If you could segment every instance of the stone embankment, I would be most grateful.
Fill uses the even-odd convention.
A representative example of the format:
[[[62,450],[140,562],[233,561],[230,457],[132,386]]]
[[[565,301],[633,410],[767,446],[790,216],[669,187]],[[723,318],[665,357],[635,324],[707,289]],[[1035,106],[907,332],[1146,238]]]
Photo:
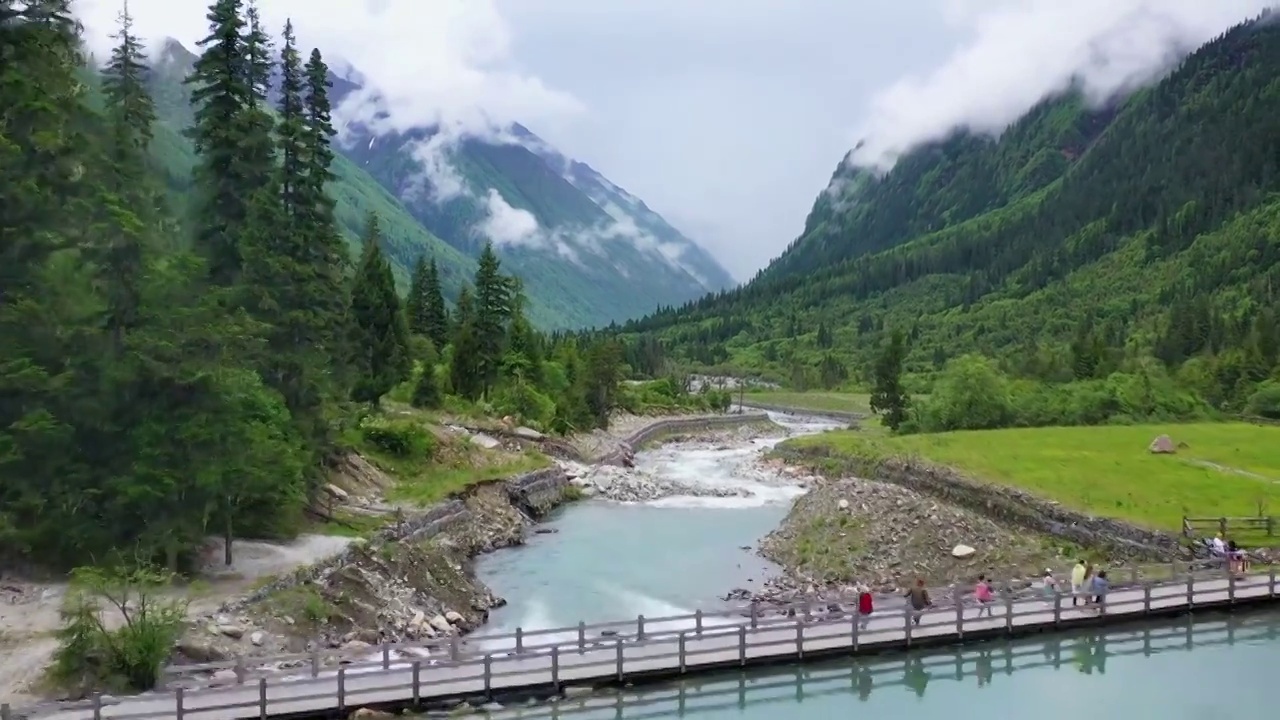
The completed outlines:
[[[489,610],[505,602],[476,579],[469,564],[476,555],[522,543],[536,521],[572,495],[565,470],[557,467],[532,472],[510,480],[480,484],[419,514],[393,524],[328,559],[280,577],[194,623],[178,645],[176,661],[193,663],[306,651],[319,647],[358,649],[385,641],[466,633],[486,621]]]
[[[735,591],[730,595],[774,602],[809,593],[847,589],[856,582],[887,592],[922,578],[932,585],[971,584],[980,573],[1000,578],[1035,578],[1048,569],[1064,574],[1082,553],[1110,564],[1166,563],[1175,558],[1190,556],[1175,536],[1073,511],[1016,489],[972,480],[953,470],[903,458],[862,458],[835,454],[822,447],[794,448],[782,445],[772,453],[784,472],[813,473],[826,478],[796,503],[782,524],[761,542],[760,553],[788,570],[758,591]]]
[[[1186,552],[1177,535],[1140,527],[1112,519],[1093,516],[1066,508],[1060,504],[1008,486],[971,479],[954,470],[913,459],[892,457],[865,457],[837,455],[822,447],[798,449],[784,447],[775,451],[775,455],[791,463],[816,470],[830,477],[861,477],[902,487],[933,499],[973,511],[998,521],[1003,525],[1066,541],[1076,545],[1105,551],[1109,556],[1129,561],[1166,561]]]

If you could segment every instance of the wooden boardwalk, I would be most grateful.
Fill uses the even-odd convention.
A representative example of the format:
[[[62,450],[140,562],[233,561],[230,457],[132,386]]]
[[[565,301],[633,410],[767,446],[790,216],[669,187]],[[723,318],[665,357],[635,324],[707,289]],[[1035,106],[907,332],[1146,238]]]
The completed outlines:
[[[6,717],[51,720],[186,718],[194,720],[330,716],[363,707],[399,708],[462,699],[482,701],[497,697],[547,697],[558,693],[567,685],[594,685],[660,679],[717,669],[799,661],[826,656],[887,651],[1107,623],[1280,600],[1280,586],[1273,571],[1267,575],[1186,579],[1112,591],[1099,607],[1073,607],[1067,595],[1016,600],[1010,596],[992,606],[992,615],[979,617],[977,608],[962,605],[925,611],[916,626],[907,611],[880,612],[868,618],[815,611],[812,617],[728,617],[711,624],[699,613],[694,627],[670,629],[670,618],[630,621],[631,636],[586,637],[580,624],[576,638],[531,646],[518,634],[513,645],[463,653],[453,644],[455,659],[395,660],[385,648],[381,659],[298,676],[281,673],[259,676],[228,687],[181,688],[113,701],[42,706],[19,711],[4,708]]]

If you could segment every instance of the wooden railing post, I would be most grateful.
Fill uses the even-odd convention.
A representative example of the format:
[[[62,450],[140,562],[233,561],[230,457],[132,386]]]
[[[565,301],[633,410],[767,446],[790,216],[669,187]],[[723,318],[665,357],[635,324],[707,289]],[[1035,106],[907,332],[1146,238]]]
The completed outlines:
[[[1236,581],[1236,577],[1235,573],[1229,571],[1228,582],[1228,600],[1229,604],[1234,604],[1236,599],[1235,595]]]
[[[697,609],[695,612],[695,631],[697,635],[701,636],[703,631],[703,613],[701,609]]]
[[[747,629],[745,625],[738,625],[739,633],[739,658],[740,666],[746,666],[746,643]]]
[[[1011,587],[1007,587],[1005,593],[1005,602],[1006,630],[1011,633],[1013,626],[1013,592]]]
[[[554,645],[551,650],[551,668],[553,692],[560,693],[559,670],[559,645]]]
[[[578,645],[578,652],[581,654],[585,652],[585,621],[580,621],[578,625],[577,641]]]
[[[414,660],[412,667],[412,688],[413,696],[412,698],[414,709],[420,704],[421,696],[421,660]]]
[[[318,677],[320,670],[320,657],[318,647],[313,647],[310,658],[311,662],[311,674],[313,678]]]
[[[486,699],[491,699],[492,683],[492,654],[486,653],[483,659],[483,676],[484,692]]]
[[[912,622],[913,608],[909,602],[904,609],[904,630],[906,643],[908,647],[910,646],[912,631]]]
[[[102,693],[94,693],[92,696],[92,707],[94,720],[102,720]]]
[[[338,670],[337,681],[337,708],[339,715],[345,714],[346,701],[345,684],[345,673],[346,667],[340,666]]]
[[[1060,588],[1055,586],[1054,591],[1054,625],[1056,629],[1061,626],[1062,602],[1063,594]]]
[[[523,631],[521,627],[517,627],[515,631],[515,652],[518,654],[522,654],[524,650],[523,647]]]
[[[638,615],[637,620],[637,633],[636,637],[637,641],[644,640],[645,634],[645,619],[643,615]]]
[[[1143,606],[1144,614],[1150,614],[1151,610],[1152,592],[1152,585],[1150,581],[1144,581],[1143,591],[1144,589],[1144,602]]]
[[[233,670],[235,675],[237,684],[243,684],[245,680],[246,670],[243,657],[238,657]]]
[[[956,633],[959,638],[963,638],[964,608],[962,590],[957,586],[953,591],[953,598],[956,610]]]
[[[796,625],[796,651],[798,659],[803,659],[804,655],[804,632],[805,622],[797,620]]]
[[[389,670],[390,664],[390,644],[385,641],[381,644],[382,666],[383,670]]]
[[[860,614],[856,608],[852,614],[851,625],[851,637],[852,649],[856,652],[859,646],[859,636]]]
[[[178,686],[175,690],[175,714],[176,720],[183,720],[184,716],[184,687]],[[11,720],[10,715],[6,712],[0,713],[0,717],[4,720]],[[7,704],[4,707],[5,710],[9,709]]]
[[[618,637],[616,641],[616,673],[617,679],[620,683],[624,681],[624,651],[622,638]]]
[[[268,716],[267,681],[266,677],[260,677],[258,686],[259,704],[259,716],[260,720],[267,720]]]
[[[1186,600],[1188,609],[1193,608],[1195,604],[1194,575],[1189,572],[1187,576],[1187,581]]]
[[[684,631],[680,631],[678,638],[678,650],[679,672],[680,674],[684,674],[686,670],[686,635]]]
[[[750,604],[750,614],[751,628],[754,632],[758,627],[758,622],[759,612],[758,603],[753,600]]]
[[[452,661],[458,661],[460,656],[459,640],[457,635],[450,636],[450,657]]]

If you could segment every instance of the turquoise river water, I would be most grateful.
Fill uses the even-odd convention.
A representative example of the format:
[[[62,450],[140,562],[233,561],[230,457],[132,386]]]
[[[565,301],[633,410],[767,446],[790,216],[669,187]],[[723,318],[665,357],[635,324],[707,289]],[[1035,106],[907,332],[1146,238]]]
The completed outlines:
[[[1280,674],[1280,613],[1256,612],[1121,628],[1103,633],[1067,634],[1034,639],[776,669],[698,676],[684,681],[497,713],[494,718],[638,719],[687,717],[699,720],[814,720],[841,717],[897,719],[1158,718],[1165,720],[1252,720],[1280,716],[1280,697],[1267,686]],[[569,626],[578,623],[680,614],[720,606],[728,589],[756,585],[774,569],[750,549],[781,520],[800,489],[766,482],[742,466],[771,442],[760,440],[723,449],[667,447],[641,453],[636,460],[643,468],[689,482],[745,487],[755,493],[751,498],[668,498],[643,505],[588,501],[566,508],[547,524],[555,533],[535,535],[525,547],[485,556],[478,569],[481,577],[509,603],[493,613],[487,633]],[[796,432],[817,432],[829,425],[781,417]]]

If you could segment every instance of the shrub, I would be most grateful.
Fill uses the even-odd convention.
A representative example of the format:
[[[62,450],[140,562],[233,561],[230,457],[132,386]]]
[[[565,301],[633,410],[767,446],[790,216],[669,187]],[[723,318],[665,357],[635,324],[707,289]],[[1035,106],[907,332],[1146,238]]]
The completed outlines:
[[[54,682],[80,694],[97,689],[143,691],[153,689],[158,683],[162,664],[166,661],[180,633],[186,614],[185,601],[162,597],[162,590],[170,583],[172,576],[149,568],[104,570],[95,568],[79,568],[72,573],[73,589],[62,610],[63,624],[57,634],[59,643],[51,673]],[[117,611],[123,622],[113,631],[103,614]]]
[[[1280,382],[1274,381],[1268,381],[1261,384],[1258,388],[1249,398],[1246,405],[1246,412],[1251,415],[1271,419],[1280,420]]]
[[[368,417],[361,423],[361,431],[363,438],[377,449],[397,457],[422,459],[431,457],[435,449],[435,438],[418,423],[409,420]]]

